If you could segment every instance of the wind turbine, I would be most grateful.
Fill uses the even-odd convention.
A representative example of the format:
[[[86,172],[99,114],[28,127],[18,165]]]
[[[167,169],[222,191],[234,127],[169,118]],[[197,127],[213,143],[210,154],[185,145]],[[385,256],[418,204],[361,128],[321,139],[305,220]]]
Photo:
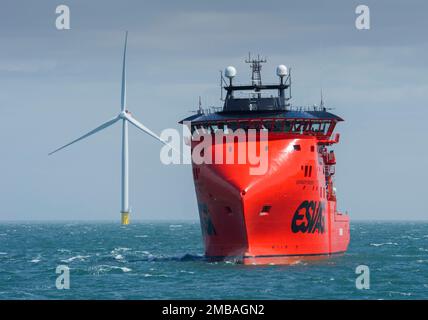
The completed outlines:
[[[169,144],[133,117],[127,109],[126,100],[126,62],[127,40],[128,33],[126,31],[123,58],[122,78],[121,91],[121,106],[120,113],[116,116],[80,137],[61,147],[49,153],[51,155],[65,148],[98,132],[112,125],[121,120],[122,122],[122,152],[121,185],[121,221],[123,225],[129,224],[129,215],[130,211],[129,202],[129,176],[128,153],[128,122],[130,123],[145,133],[165,144],[169,146]]]

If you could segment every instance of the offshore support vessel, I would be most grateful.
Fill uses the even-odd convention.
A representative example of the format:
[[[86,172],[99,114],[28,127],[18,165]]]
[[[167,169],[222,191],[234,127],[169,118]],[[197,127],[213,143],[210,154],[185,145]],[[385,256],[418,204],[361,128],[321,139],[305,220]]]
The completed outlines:
[[[203,111],[200,106],[197,113],[179,122],[188,126],[192,133],[191,144],[193,176],[206,255],[208,259],[221,260],[225,259],[247,264],[286,264],[308,259],[316,259],[346,252],[350,239],[349,216],[337,210],[334,180],[336,159],[332,146],[339,142],[339,133],[333,134],[336,124],[344,119],[327,111],[321,95],[321,105],[308,108],[291,106],[291,72],[285,65],[278,66],[276,72],[280,80],[278,84],[262,84],[261,69],[266,60],[249,58],[245,61],[250,64],[252,72],[251,83],[247,85],[236,85],[232,82],[237,70],[230,66],[224,71],[229,83],[221,76],[221,87],[227,92],[222,110],[212,111]],[[232,154],[233,161],[219,163],[213,159],[221,158],[242,146],[246,150],[257,150],[267,163],[264,174],[251,174],[252,163],[235,161],[240,154]],[[198,148],[208,136],[223,135],[202,151]],[[196,150],[213,161],[195,162],[193,157]],[[248,133],[252,128],[258,133],[251,138]],[[244,140],[235,134],[244,131]],[[268,138],[262,141],[263,134]]]

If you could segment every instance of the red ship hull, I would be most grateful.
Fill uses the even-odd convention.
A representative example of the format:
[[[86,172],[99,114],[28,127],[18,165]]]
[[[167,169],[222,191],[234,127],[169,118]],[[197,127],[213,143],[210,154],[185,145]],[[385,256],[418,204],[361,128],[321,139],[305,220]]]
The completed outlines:
[[[346,251],[350,240],[349,217],[337,211],[335,196],[329,191],[325,173],[326,163],[319,150],[319,142],[314,136],[294,135],[270,135],[267,144],[267,173],[260,175],[250,175],[250,167],[254,167],[246,161],[246,164],[206,164],[193,164],[193,173],[206,256],[210,259],[232,259],[245,264],[288,264],[302,259],[317,259]],[[213,159],[222,147],[224,155],[233,149],[237,158],[240,143],[245,143],[247,150],[252,143],[257,151],[261,147],[266,148],[258,139],[250,141],[213,144],[207,151]],[[198,142],[192,141],[192,150]]]

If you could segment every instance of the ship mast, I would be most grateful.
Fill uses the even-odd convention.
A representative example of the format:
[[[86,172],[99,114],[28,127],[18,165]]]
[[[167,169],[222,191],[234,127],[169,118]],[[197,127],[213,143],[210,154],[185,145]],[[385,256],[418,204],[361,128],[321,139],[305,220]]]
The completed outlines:
[[[249,58],[244,61],[247,63],[251,64],[250,66],[252,70],[252,75],[251,79],[253,85],[262,85],[261,76],[262,63],[266,63],[267,62],[266,58],[262,59],[261,60],[260,55],[257,55],[257,58],[252,59],[251,57],[251,53],[249,53],[248,57]]]
[[[323,91],[321,88],[321,97],[320,104],[320,108],[325,111],[325,109],[323,97]]]
[[[291,98],[291,70],[284,65],[278,65],[276,72],[281,81],[277,84],[262,84],[261,74],[262,64],[267,62],[267,58],[261,58],[259,54],[254,58],[252,57],[250,52],[244,62],[249,64],[252,71],[251,78],[251,84],[247,85],[237,85],[233,84],[233,79],[237,73],[236,69],[232,66],[228,66],[225,70],[225,76],[230,80],[228,85],[224,80],[222,72],[220,72],[220,83],[227,93],[224,101],[223,112],[240,111],[285,110],[290,104],[286,102]],[[262,92],[266,92],[264,90],[278,90],[278,97],[273,97],[273,95],[262,97]],[[234,92],[237,92],[247,91],[249,96],[244,98],[234,97]],[[288,98],[285,94],[286,89],[290,89]]]

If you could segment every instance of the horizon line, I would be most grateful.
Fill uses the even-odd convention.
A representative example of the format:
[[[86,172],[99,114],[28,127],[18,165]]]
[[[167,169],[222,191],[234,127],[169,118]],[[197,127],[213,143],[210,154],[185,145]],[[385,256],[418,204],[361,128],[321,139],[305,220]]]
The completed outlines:
[[[9,222],[116,222],[120,225],[120,220],[114,219],[0,219],[0,223]],[[358,222],[428,222],[428,218],[395,219],[373,218],[374,219],[367,218],[355,219],[355,218],[351,221]],[[198,218],[180,218],[174,219],[164,218],[144,218],[142,219],[133,219],[132,222],[172,222],[176,221],[187,222],[199,222]]]

